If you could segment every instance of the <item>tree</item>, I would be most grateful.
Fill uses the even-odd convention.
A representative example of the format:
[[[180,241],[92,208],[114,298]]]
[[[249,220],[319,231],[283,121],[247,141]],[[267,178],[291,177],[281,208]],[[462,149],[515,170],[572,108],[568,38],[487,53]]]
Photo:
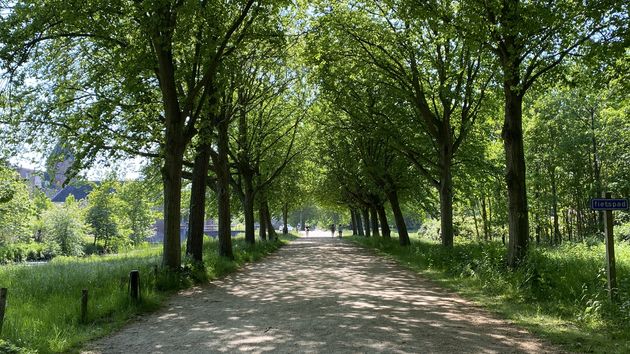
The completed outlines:
[[[21,180],[16,172],[6,166],[0,165],[0,243],[5,244],[20,241],[25,241],[31,238],[30,225],[31,218],[34,214],[34,207],[30,198],[27,185]]]
[[[403,1],[396,3],[375,1],[351,6],[325,2],[318,24],[322,38],[318,55],[327,59],[324,76],[343,81],[363,78],[365,87],[374,87],[375,94],[361,97],[367,111],[379,116],[378,126],[390,133],[398,151],[410,161],[438,191],[440,196],[442,244],[448,247],[453,244],[453,199],[452,170],[453,162],[473,125],[482,106],[491,71],[485,64],[483,52],[478,45],[456,34],[456,25],[465,20],[456,4],[432,2],[419,6],[413,6]],[[407,113],[393,117],[389,112],[400,111],[403,106]],[[379,99],[384,93],[390,99],[386,100]],[[418,129],[424,133],[419,137]]]
[[[99,1],[73,6],[52,1],[19,1],[4,19],[1,31],[5,45],[0,56],[14,87],[19,87],[25,77],[42,79],[39,92],[29,97],[46,112],[70,112],[70,115],[53,115],[58,119],[48,120],[40,118],[47,115],[24,115],[31,127],[50,126],[67,136],[77,149],[77,166],[85,166],[101,151],[123,152],[163,159],[162,173],[164,196],[165,232],[163,265],[178,270],[181,262],[179,235],[183,155],[196,130],[197,123],[212,92],[212,83],[223,57],[230,54],[241,41],[255,18],[274,8],[251,0],[238,4],[230,2],[192,2],[176,1],[124,3]],[[26,85],[26,93],[35,92],[32,85]],[[21,104],[32,106],[27,99]],[[33,55],[39,51],[45,55]],[[40,100],[47,95],[49,100]]]
[[[83,220],[83,213],[78,204],[73,197],[69,197],[62,206],[55,206],[51,209],[47,210],[42,216],[44,224],[44,240],[55,253],[57,252],[63,255],[70,256],[79,256],[83,255],[83,241],[85,236],[87,227]]]
[[[116,191],[117,196],[120,200],[120,207],[118,210],[119,215],[118,217],[124,227],[130,231],[130,237],[133,244],[137,245],[143,242],[153,234],[153,226],[157,218],[159,213],[155,211],[157,204],[150,192],[153,186],[145,181],[127,181],[122,183]]]
[[[559,65],[567,56],[577,53],[584,43],[596,35],[605,40],[611,37],[613,31],[628,26],[622,3],[613,1],[591,2],[554,1],[549,3],[529,2],[517,0],[494,1],[476,1],[464,3],[464,11],[469,19],[467,27],[461,26],[461,34],[482,39],[494,55],[501,70],[500,80],[504,96],[504,121],[502,134],[506,158],[506,177],[508,193],[509,237],[508,264],[516,268],[526,256],[529,236],[529,224],[526,185],[525,152],[523,141],[523,100],[525,95],[538,79]]]

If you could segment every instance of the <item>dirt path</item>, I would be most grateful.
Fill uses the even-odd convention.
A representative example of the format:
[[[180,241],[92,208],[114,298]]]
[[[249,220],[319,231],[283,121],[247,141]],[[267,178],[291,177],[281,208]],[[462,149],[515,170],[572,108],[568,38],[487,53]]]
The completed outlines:
[[[223,352],[326,353],[386,352],[395,353],[453,353],[462,352],[485,353],[537,353],[554,351],[526,332],[493,317],[477,307],[391,262],[347,242],[331,238],[312,237],[296,240],[262,262],[249,266],[242,271],[205,287],[191,290],[173,298],[163,310],[134,322],[112,336],[90,344],[91,353],[196,353]]]

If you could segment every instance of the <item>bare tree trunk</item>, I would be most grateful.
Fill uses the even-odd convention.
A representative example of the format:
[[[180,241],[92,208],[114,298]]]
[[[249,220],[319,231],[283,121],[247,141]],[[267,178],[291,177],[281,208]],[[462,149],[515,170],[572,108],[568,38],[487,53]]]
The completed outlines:
[[[284,235],[288,235],[288,203],[284,203],[283,208],[283,233]]]
[[[251,244],[255,244],[255,228],[254,205],[254,190],[253,185],[252,176],[246,173],[247,174],[240,174],[243,181],[244,187],[243,209],[245,222],[245,239],[246,243]]]
[[[380,236],[378,217],[378,214],[375,206],[370,206],[369,211],[370,209],[370,217],[372,228],[372,232],[373,236],[378,237]]]
[[[370,221],[369,208],[363,208],[362,211],[364,221],[365,229],[365,234],[368,238],[369,237],[371,236],[370,225]]]
[[[383,237],[389,239],[391,238],[391,231],[389,227],[386,212],[383,204],[379,204],[376,208],[378,216],[380,221],[381,227],[381,232]]]
[[[175,270],[179,270],[181,263],[181,245],[180,232],[181,210],[181,196],[183,157],[183,149],[179,141],[171,145],[167,143],[165,149],[165,162],[162,171],[164,194],[164,220],[165,224],[163,248],[163,266]]]
[[[517,88],[520,81],[517,77],[518,73],[510,73],[512,77],[507,79],[504,85],[505,101],[505,119],[502,133],[506,158],[506,179],[508,190],[508,217],[509,231],[508,264],[512,267],[518,267],[526,255],[529,238],[529,228],[526,186],[526,171],[524,155],[524,148],[522,126],[522,96],[514,92]],[[517,66],[510,69],[518,71]]]
[[[394,188],[387,193],[388,199],[390,202],[394,216],[399,237],[399,241],[400,245],[405,246],[410,245],[410,241],[404,217],[401,210],[397,192]]]
[[[355,236],[357,235],[357,230],[356,217],[356,213],[354,209],[350,208],[351,219],[352,235]]]
[[[364,236],[365,235],[364,231],[363,222],[361,215],[361,211],[357,209],[355,209],[355,215],[357,226],[358,235],[360,236]]]
[[[271,240],[276,240],[277,238],[277,234],[271,220],[271,213],[269,207],[268,201],[265,199],[263,203],[265,214],[265,221],[267,225],[267,229],[269,238]]]
[[[603,190],[603,186],[601,176],[601,167],[599,154],[597,146],[596,131],[595,113],[595,109],[591,109],[590,114],[591,141],[592,145],[593,163],[593,167],[595,183],[595,197],[599,198],[602,194]],[[597,221],[598,229],[603,235],[604,229],[603,211],[597,212]]]
[[[188,234],[186,246],[186,253],[195,261],[201,263],[203,260],[203,245],[206,195],[207,177],[209,166],[211,145],[205,141],[197,145],[196,152],[195,163],[193,168],[191,189]]]
[[[481,200],[481,210],[483,226],[484,234],[484,240],[488,241],[489,239],[490,241],[489,233],[489,229],[487,213],[486,206],[486,199],[485,194],[483,194]]]
[[[552,195],[553,227],[553,244],[557,245],[561,244],[562,240],[559,227],[558,204],[557,190],[556,175],[556,170],[554,166],[551,173],[552,191]]]
[[[452,176],[452,171],[451,167],[452,161],[451,151],[452,145],[450,141],[450,131],[448,131],[443,134],[440,158],[440,169],[441,167],[439,192],[440,198],[441,239],[442,241],[442,245],[446,247],[452,247],[454,234],[453,223],[453,199]]]
[[[230,180],[228,160],[229,140],[228,132],[229,120],[225,118],[217,124],[218,138],[217,144],[218,146],[218,151],[216,164],[217,184],[218,214],[218,228],[219,250],[219,255],[230,259],[234,258],[232,245],[231,232],[230,189]]]
[[[263,205],[262,206],[262,202],[259,208],[259,236],[261,240],[266,241],[267,239],[267,228],[266,217]]]

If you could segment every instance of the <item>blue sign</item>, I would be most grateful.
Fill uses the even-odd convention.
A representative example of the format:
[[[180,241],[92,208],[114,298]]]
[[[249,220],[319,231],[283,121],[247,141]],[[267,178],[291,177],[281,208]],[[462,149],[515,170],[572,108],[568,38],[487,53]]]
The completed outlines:
[[[591,201],[591,210],[628,210],[629,208],[628,199],[616,199],[596,198],[592,198]]]

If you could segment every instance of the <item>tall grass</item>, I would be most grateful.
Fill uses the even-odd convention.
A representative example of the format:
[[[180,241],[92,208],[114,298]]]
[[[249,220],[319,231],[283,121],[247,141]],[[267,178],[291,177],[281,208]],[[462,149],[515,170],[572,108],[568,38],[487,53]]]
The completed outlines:
[[[20,347],[38,350],[43,353],[69,351],[86,341],[109,333],[135,314],[156,309],[164,298],[173,292],[173,288],[189,285],[192,279],[213,279],[235,270],[244,263],[257,260],[278,248],[282,242],[259,242],[254,246],[245,245],[243,238],[234,241],[235,261],[230,261],[217,256],[217,242],[210,240],[204,243],[204,267],[198,267],[196,276],[169,275],[163,271],[155,272],[155,266],[161,262],[161,246],[132,251],[120,255],[96,256],[81,258],[59,257],[47,264],[34,266],[14,265],[0,267],[0,286],[8,288],[7,309],[1,337]],[[138,304],[130,301],[128,294],[128,278],[130,270],[139,270],[141,275],[141,300]],[[81,292],[84,288],[89,290],[88,313],[88,323],[80,323],[80,306]]]
[[[591,245],[579,243],[567,243],[557,248],[545,247],[531,248],[526,263],[516,270],[510,270],[506,267],[505,248],[501,243],[478,243],[459,240],[452,249],[447,249],[434,242],[414,239],[410,247],[401,249],[396,240],[388,241],[381,238],[363,238],[353,237],[353,241],[381,252],[478,302],[539,334],[573,351],[618,352],[623,353],[630,352],[630,263],[630,244],[620,244],[616,246],[617,266],[617,279],[619,287],[619,302],[613,303],[608,300],[605,266],[605,249],[603,244]]]

